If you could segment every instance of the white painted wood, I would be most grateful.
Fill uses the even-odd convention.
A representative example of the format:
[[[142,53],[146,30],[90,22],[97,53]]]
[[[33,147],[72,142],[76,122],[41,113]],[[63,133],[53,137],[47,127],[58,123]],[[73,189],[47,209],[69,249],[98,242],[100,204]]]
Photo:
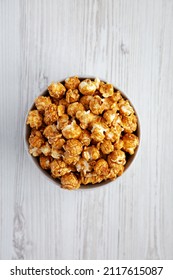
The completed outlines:
[[[0,237],[0,259],[173,259],[173,156],[173,132],[172,128],[173,112],[173,75],[173,1],[165,0],[67,0],[24,0],[0,0],[0,7],[0,120]],[[29,159],[24,149],[23,138],[24,118],[33,100],[46,85],[53,80],[57,80],[73,74],[98,76],[113,82],[127,94],[134,104],[140,117],[142,132],[142,140],[138,157],[129,170],[118,180],[103,189],[71,192],[61,190],[54,185],[45,180]]]

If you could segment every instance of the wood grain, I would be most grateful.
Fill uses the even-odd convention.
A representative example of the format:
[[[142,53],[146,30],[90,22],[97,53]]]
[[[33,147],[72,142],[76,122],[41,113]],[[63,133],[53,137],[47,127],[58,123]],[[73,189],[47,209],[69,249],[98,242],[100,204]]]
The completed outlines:
[[[173,132],[172,128],[173,110],[173,76],[173,1],[165,0],[54,0],[0,0],[0,7],[0,98],[0,152],[0,259],[173,259],[173,171]],[[102,189],[71,192],[61,190],[44,178],[30,161],[24,148],[23,131],[25,117],[34,99],[49,82],[61,79],[72,74],[97,76],[112,82],[124,91],[132,101],[140,117],[142,136],[139,154],[132,166],[121,178]]]

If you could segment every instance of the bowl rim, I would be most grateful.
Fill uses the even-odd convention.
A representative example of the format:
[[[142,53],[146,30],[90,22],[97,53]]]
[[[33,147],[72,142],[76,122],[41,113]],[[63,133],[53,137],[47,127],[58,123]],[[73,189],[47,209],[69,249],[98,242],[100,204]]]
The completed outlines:
[[[112,83],[111,84],[113,85],[114,89],[118,91],[122,94],[123,98],[127,99],[132,107],[133,107],[135,114],[137,118],[137,130],[135,131],[137,135],[139,140],[139,144],[135,150],[135,154],[131,155],[127,163],[126,163],[124,171],[121,176],[117,177],[113,180],[109,180],[103,181],[100,183],[84,185],[81,185],[80,188],[74,190],[72,191],[94,190],[102,188],[109,184],[114,183],[125,174],[133,162],[137,157],[137,155],[139,152],[141,140],[141,124],[139,119],[139,115],[136,110],[133,104],[129,98],[125,93]],[[60,189],[64,191],[70,191],[67,189],[61,188],[61,185],[59,179],[55,179],[45,170],[40,167],[37,157],[33,157],[29,152],[29,147],[28,138],[30,130],[30,128],[26,123],[29,111],[34,109],[35,106],[33,101],[33,103],[28,108],[27,112],[24,119],[24,126],[23,133],[24,143],[24,147],[30,160],[34,163],[44,176],[45,177],[52,183],[57,185],[59,190]],[[86,76],[82,75],[83,76],[78,76],[79,80],[89,79],[94,80],[96,77],[90,75]],[[43,96],[47,95],[48,91],[48,87],[44,87],[40,94],[35,97],[36,98],[39,96]],[[58,80],[58,82],[62,83],[66,82],[65,81],[68,77],[63,78],[65,79]],[[104,80],[106,79],[99,78],[103,82],[107,83],[109,82]]]

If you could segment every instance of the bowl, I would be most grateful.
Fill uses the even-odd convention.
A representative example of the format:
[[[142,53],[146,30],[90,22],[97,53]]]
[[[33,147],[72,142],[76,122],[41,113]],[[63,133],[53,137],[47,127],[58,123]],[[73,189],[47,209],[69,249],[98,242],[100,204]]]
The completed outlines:
[[[140,143],[140,124],[138,115],[135,109],[133,104],[123,91],[114,85],[113,86],[116,91],[120,91],[121,94],[123,98],[127,99],[132,107],[133,107],[135,114],[137,118],[137,129],[134,133],[139,139],[139,144],[135,150],[135,153],[127,158],[127,162],[126,162],[123,174],[115,179],[116,180],[109,180],[103,181],[100,183],[93,184],[83,185],[78,189],[76,190],[89,190],[98,188],[103,187],[111,183],[116,183],[119,178],[123,176],[134,160],[136,156],[139,149]],[[59,180],[58,179],[54,179],[46,170],[42,169],[40,165],[37,157],[33,157],[29,152],[29,143],[28,141],[31,129],[26,123],[28,112],[36,108],[34,103],[33,103],[28,110],[28,111],[25,118],[24,131],[24,143],[26,151],[29,157],[32,161],[36,167],[44,176],[46,178],[51,182],[52,182],[57,185],[60,189],[65,190],[67,189],[60,188],[61,185]],[[78,76],[79,79],[82,80],[87,78],[93,80],[96,78],[92,76]],[[48,94],[48,90],[47,88],[40,93],[37,97],[40,96],[47,96]],[[64,82],[66,78],[64,79],[59,81],[59,82],[64,83]],[[108,83],[103,79],[99,79],[102,81],[106,83]]]

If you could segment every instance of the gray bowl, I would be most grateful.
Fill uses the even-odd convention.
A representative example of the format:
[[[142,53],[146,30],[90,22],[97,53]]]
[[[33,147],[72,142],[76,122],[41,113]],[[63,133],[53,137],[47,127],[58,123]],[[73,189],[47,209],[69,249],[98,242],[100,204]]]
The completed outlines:
[[[119,178],[123,176],[123,175],[129,167],[135,158],[137,153],[139,149],[140,141],[140,124],[138,115],[132,103],[129,99],[120,89],[115,86],[114,85],[114,89],[120,91],[122,96],[126,99],[128,99],[129,102],[133,108],[135,112],[138,122],[137,130],[135,131],[135,135],[137,135],[139,139],[139,144],[137,148],[136,149],[134,154],[128,157],[123,174],[115,179],[114,181],[110,180],[107,180],[100,183],[95,184],[81,185],[82,186],[78,189],[76,190],[89,190],[98,188],[103,187],[108,184],[112,182],[116,182],[118,179]],[[48,171],[44,170],[40,167],[39,162],[37,157],[33,157],[29,152],[29,143],[28,141],[31,129],[29,126],[30,125],[26,125],[26,121],[28,114],[28,112],[25,119],[24,130],[24,136],[25,148],[29,157],[42,174],[44,174],[49,181],[54,183],[59,187],[61,186],[60,181],[57,179],[52,178]],[[78,78],[81,80],[88,78],[92,80],[96,78],[94,77],[89,76],[83,77],[83,76]],[[46,89],[38,96],[47,96],[48,94],[48,90]],[[35,105],[33,103],[32,105],[28,111],[35,109]],[[66,78],[63,80],[58,81],[60,82],[64,82]],[[102,79],[99,79],[102,81],[106,83],[106,81]],[[59,189],[66,190],[62,188],[61,188]]]

